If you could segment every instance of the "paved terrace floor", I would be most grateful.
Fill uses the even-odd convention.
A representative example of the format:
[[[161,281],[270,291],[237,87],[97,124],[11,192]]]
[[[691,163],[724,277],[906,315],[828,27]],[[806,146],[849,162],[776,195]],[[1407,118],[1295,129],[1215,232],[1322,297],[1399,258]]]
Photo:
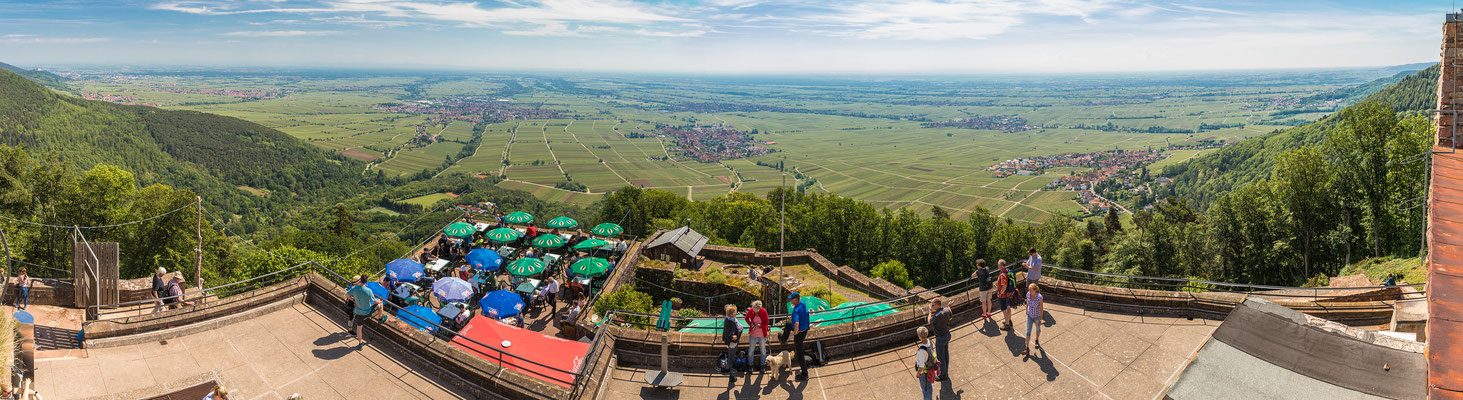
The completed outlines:
[[[952,334],[950,381],[936,384],[937,399],[1027,398],[1036,399],[1155,399],[1222,321],[1215,320],[1144,317],[1088,311],[1049,303],[1041,340],[1046,356],[1025,360],[1018,354],[1024,345],[1024,312],[1013,313],[1016,334],[996,330],[996,324],[977,321],[959,326]],[[685,385],[676,390],[659,390],[646,387],[643,380],[646,369],[621,367],[613,371],[606,399],[723,399],[734,398],[843,400],[862,399],[918,399],[921,393],[912,368],[913,339],[908,346],[847,359],[836,359],[829,365],[811,370],[809,381],[799,382],[791,379],[791,372],[775,378],[769,373],[740,377],[736,385],[729,384],[726,376],[703,370],[687,374]]]
[[[37,361],[37,387],[49,399],[132,399],[158,394],[214,379],[235,392],[231,399],[282,399],[298,392],[308,399],[450,399],[467,397],[456,390],[417,372],[411,365],[371,344],[356,350],[357,340],[344,332],[341,323],[324,316],[311,305],[298,304],[289,308],[220,328],[162,342],[111,348],[87,349],[85,358],[61,358]]]

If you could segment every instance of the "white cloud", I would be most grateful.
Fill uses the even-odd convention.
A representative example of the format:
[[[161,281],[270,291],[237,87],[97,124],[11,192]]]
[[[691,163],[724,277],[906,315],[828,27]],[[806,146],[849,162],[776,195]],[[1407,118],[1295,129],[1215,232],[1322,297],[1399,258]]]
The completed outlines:
[[[28,34],[7,34],[0,37],[0,43],[31,44],[77,44],[96,43],[109,41],[114,39],[106,37],[40,37]]]
[[[221,35],[227,36],[248,37],[286,37],[309,36],[323,36],[340,34],[341,32],[337,31],[319,30],[312,31],[300,30],[276,30],[274,31],[239,31],[223,33]]]

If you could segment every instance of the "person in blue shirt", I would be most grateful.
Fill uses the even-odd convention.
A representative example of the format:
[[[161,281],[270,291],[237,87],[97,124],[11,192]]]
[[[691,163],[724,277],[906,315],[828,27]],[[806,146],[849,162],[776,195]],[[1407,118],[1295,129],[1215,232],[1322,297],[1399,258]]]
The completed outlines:
[[[370,280],[366,275],[359,275],[357,279],[357,284],[352,286],[347,290],[347,294],[354,300],[353,316],[352,321],[355,330],[355,334],[360,343],[357,347],[363,347],[365,343],[363,332],[363,327],[366,321],[373,312],[376,305],[380,303],[380,300],[376,298],[370,289],[364,285]]]
[[[793,323],[792,327],[795,333],[793,336],[794,340],[795,357],[801,370],[796,376],[795,380],[804,381],[808,379],[808,369],[804,351],[804,341],[810,326],[810,317],[806,305],[802,304],[800,300],[800,293],[794,292],[790,294],[789,299],[794,307],[791,316]]]

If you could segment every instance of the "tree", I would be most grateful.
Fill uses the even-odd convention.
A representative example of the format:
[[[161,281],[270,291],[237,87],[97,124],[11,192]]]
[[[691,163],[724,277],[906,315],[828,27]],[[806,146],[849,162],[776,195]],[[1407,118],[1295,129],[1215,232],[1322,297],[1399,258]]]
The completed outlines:
[[[335,221],[330,230],[338,236],[352,238],[356,236],[356,232],[352,228],[353,224],[349,210],[347,210],[344,204],[338,204],[334,212]]]
[[[1385,206],[1388,189],[1387,180],[1387,152],[1389,137],[1393,134],[1398,121],[1391,107],[1377,102],[1364,102],[1347,108],[1342,112],[1343,124],[1327,133],[1326,147],[1334,165],[1344,182],[1342,189],[1360,194],[1365,213],[1365,229],[1375,257],[1380,257],[1383,251],[1382,237],[1386,232],[1385,225],[1387,221]]]
[[[909,277],[909,273],[904,264],[897,260],[889,260],[875,266],[871,271],[873,277],[880,278],[906,289],[913,287],[913,283]]]
[[[981,206],[977,206],[969,215],[969,221],[971,228],[971,250],[973,258],[992,258],[989,248],[990,241],[999,223],[999,219],[989,210]]]
[[[1108,232],[1115,234],[1121,232],[1123,229],[1120,219],[1115,207],[1109,208],[1104,218],[1104,225]]]
[[[989,248],[991,252],[990,258],[1004,259],[1010,262],[1023,259],[1029,248],[1035,245],[1036,239],[1030,228],[1026,226],[1007,223],[1002,225],[995,230],[990,241]]]
[[[1311,261],[1314,245],[1321,233],[1323,223],[1331,216],[1330,194],[1327,189],[1330,178],[1330,173],[1320,152],[1308,145],[1281,154],[1276,161],[1271,179],[1272,190],[1289,227],[1300,239],[1303,270],[1303,276],[1311,276]]]

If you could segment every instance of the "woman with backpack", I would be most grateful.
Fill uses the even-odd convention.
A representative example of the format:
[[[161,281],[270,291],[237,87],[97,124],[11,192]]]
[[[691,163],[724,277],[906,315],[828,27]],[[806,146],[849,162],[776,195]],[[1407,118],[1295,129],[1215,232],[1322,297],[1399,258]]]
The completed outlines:
[[[998,260],[998,274],[996,282],[996,294],[1004,319],[1001,324],[1001,329],[1006,330],[1012,330],[1011,313],[1011,309],[1015,306],[1016,298],[1015,279],[1014,275],[1008,268],[1004,259]]]
[[[918,339],[914,362],[915,366],[915,371],[924,400],[933,400],[933,384],[937,379],[940,372],[940,363],[934,353],[928,328],[921,326],[916,329]]]
[[[736,383],[736,360],[738,355],[737,349],[741,334],[742,328],[736,317],[737,313],[737,307],[732,304],[727,304],[724,309],[723,334],[723,341],[726,343],[727,349],[726,357],[729,376],[732,383]]]

